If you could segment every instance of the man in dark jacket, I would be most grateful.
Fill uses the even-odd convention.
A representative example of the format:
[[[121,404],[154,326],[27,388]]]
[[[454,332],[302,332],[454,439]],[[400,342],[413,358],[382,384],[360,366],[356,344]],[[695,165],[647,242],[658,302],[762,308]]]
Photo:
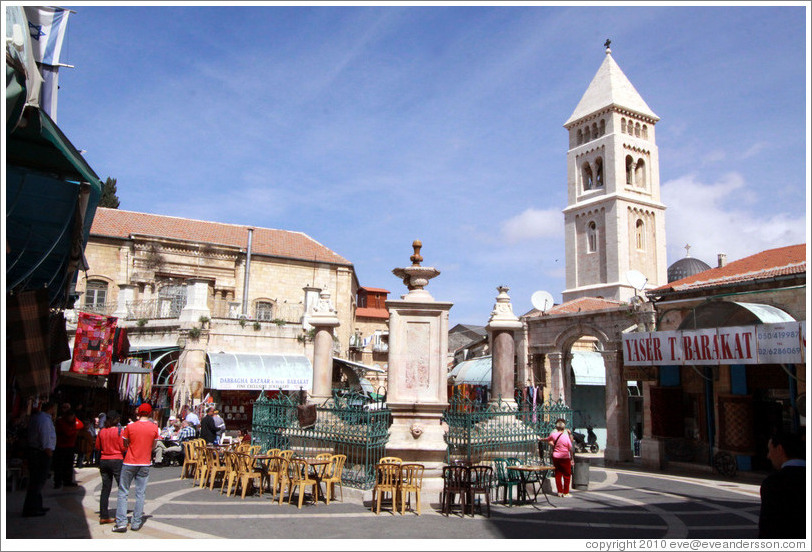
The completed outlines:
[[[201,421],[201,425],[200,434],[201,438],[205,439],[206,443],[210,444],[214,443],[218,430],[214,415],[215,408],[211,406],[207,408],[206,414]]]
[[[759,538],[794,539],[805,539],[806,520],[805,485],[805,446],[800,436],[796,434],[776,434],[771,437],[768,443],[768,458],[778,471],[766,477],[761,486],[761,507],[759,521]]]

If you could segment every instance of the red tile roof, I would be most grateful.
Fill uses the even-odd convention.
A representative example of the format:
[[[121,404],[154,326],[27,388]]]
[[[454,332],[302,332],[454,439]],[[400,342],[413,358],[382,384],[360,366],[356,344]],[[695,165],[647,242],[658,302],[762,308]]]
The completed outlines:
[[[389,319],[389,311],[385,309],[362,307],[356,308],[356,318],[362,318],[360,317],[370,318]]]
[[[582,297],[552,307],[543,314],[548,315],[569,314],[573,313],[611,309],[626,305],[626,303],[607,299],[591,297]],[[542,316],[542,312],[536,309],[532,309],[527,315],[533,317]]]
[[[650,293],[673,291],[685,291],[718,286],[795,274],[802,274],[806,272],[806,244],[798,244],[764,251],[729,263],[724,266],[710,269],[680,280],[646,291]]]
[[[391,292],[385,289],[364,286],[360,286],[359,288],[360,290],[364,290],[368,292],[384,293],[388,294]]]
[[[252,254],[331,263],[351,266],[351,262],[301,232],[262,228],[233,224],[203,221],[167,216],[105,208],[97,208],[91,229],[91,235],[125,238],[135,235],[161,237],[235,247],[246,249],[247,245],[248,229],[253,227],[252,248]]]

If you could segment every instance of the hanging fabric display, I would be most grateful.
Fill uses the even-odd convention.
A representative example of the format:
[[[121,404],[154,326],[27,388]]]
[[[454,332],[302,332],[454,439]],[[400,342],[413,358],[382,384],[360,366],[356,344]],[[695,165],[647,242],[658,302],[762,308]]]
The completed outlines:
[[[7,337],[6,341],[8,366],[12,369],[21,393],[25,396],[33,396],[48,393],[51,387],[51,366],[48,340],[49,324],[49,310],[48,291],[43,289],[6,295]]]
[[[112,359],[113,339],[117,322],[116,317],[80,312],[78,316],[78,321],[73,351],[73,357],[70,368],[71,372],[89,375],[109,375],[112,365]]]
[[[114,336],[113,355],[113,360],[117,362],[125,362],[129,354],[130,345],[127,333],[127,329],[123,327],[116,327]]]

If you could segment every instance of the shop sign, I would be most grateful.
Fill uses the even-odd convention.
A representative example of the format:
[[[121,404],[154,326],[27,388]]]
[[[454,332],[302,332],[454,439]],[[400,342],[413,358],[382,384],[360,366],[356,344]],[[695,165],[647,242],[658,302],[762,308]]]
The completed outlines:
[[[693,330],[629,333],[623,335],[623,345],[624,365],[631,366],[747,364],[764,364],[777,363],[792,364],[805,362],[805,322],[791,322],[746,326],[728,327]]]

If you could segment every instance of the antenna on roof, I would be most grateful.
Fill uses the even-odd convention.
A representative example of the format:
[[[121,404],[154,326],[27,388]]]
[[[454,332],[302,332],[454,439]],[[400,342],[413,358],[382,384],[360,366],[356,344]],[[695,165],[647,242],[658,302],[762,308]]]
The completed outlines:
[[[541,312],[545,312],[551,308],[554,304],[554,300],[551,294],[546,291],[540,290],[533,293],[531,297],[531,302],[534,307]]]

